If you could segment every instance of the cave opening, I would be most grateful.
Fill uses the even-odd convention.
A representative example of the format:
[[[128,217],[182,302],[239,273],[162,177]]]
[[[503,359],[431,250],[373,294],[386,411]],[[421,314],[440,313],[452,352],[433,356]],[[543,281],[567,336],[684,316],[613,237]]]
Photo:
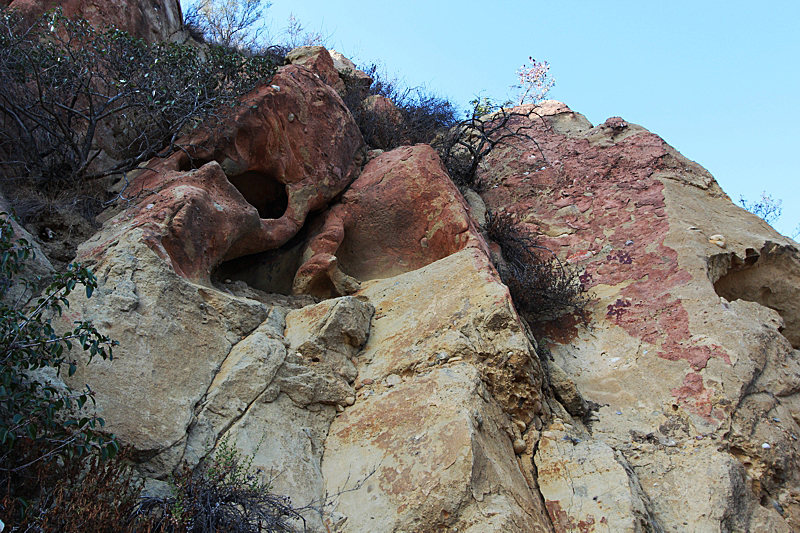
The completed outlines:
[[[270,174],[253,170],[249,170],[235,174],[229,173],[230,169],[223,163],[223,169],[230,183],[240,192],[247,202],[255,207],[261,219],[279,219],[285,214],[289,200],[285,185]],[[196,170],[212,160],[188,157],[181,161],[180,170],[185,171]]]
[[[216,268],[211,277],[214,282],[242,281],[252,288],[268,293],[274,294],[291,295],[294,278],[301,263],[305,239],[297,236],[279,248],[245,256],[223,262]]]
[[[796,248],[767,242],[760,251],[748,247],[744,260],[735,254],[719,254],[709,259],[709,271],[716,293],[728,301],[741,300],[755,302],[779,312],[784,321],[784,326],[780,331],[789,341],[795,349],[800,349],[800,253]]]
[[[242,194],[246,201],[255,207],[262,219],[280,219],[284,214],[288,206],[288,196],[285,185],[270,175],[255,171],[248,171],[228,177],[228,181]]]
[[[295,276],[303,261],[303,253],[306,247],[310,228],[309,217],[304,225],[289,241],[279,248],[240,257],[223,262],[211,273],[211,280],[216,283],[224,283],[228,281],[242,281],[252,288],[270,294],[291,295]]]

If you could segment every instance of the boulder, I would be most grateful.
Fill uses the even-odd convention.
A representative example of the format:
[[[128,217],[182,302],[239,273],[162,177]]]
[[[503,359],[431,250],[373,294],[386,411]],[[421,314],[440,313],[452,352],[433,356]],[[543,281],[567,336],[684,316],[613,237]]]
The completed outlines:
[[[291,50],[285,59],[286,64],[290,64],[301,65],[311,70],[325,83],[336,90],[341,93],[344,89],[344,84],[339,75],[339,71],[335,66],[334,61],[328,50],[321,46],[302,46]]]
[[[481,249],[470,247],[403,275],[365,282],[356,295],[367,299],[376,307],[369,339],[356,360],[359,373],[355,386],[358,391],[356,401],[332,422],[321,464],[328,495],[333,495],[336,513],[328,518],[329,530],[344,532],[367,531],[551,531],[547,516],[524,458],[516,456],[515,441],[521,440],[520,428],[532,427],[543,413],[541,398],[542,370],[504,288]]]
[[[371,160],[340,201],[323,215],[319,228],[310,240],[304,253],[304,261],[294,280],[294,291],[323,297],[332,294],[345,294],[357,288],[357,282],[389,277],[414,270],[468,247],[485,248],[484,241],[469,215],[469,207],[450,180],[435,151],[429,145],[418,145],[411,147],[401,147]]]
[[[165,160],[155,160],[132,181],[131,189],[150,192],[110,224],[116,227],[133,216],[135,225],[147,225],[150,245],[171,262],[175,271],[197,282],[208,283],[211,271],[223,261],[280,247],[300,231],[309,212],[322,208],[345,188],[358,173],[357,154],[363,143],[357,127],[338,95],[303,66],[286,66],[274,77],[270,85],[261,87],[248,95],[236,114],[217,131],[202,128],[196,136],[185,140],[188,147]],[[101,237],[93,253],[100,253],[107,244]]]
[[[186,457],[190,466],[209,455],[222,438],[227,438],[243,456],[249,458],[252,467],[271,475],[271,491],[290,497],[294,507],[305,508],[304,516],[308,530],[316,533],[324,531],[320,511],[326,505],[321,460],[329,428],[338,410],[355,402],[353,384],[357,372],[350,358],[360,350],[368,335],[373,309],[369,303],[352,297],[345,297],[291,311],[273,307],[270,317],[253,333],[235,346],[222,365],[200,406],[199,413],[189,432]]]
[[[335,50],[329,50],[334,66],[342,79],[350,78],[352,87],[359,91],[359,94],[362,99],[366,97],[371,86],[374,80],[364,72],[358,69],[354,63],[343,55]]]

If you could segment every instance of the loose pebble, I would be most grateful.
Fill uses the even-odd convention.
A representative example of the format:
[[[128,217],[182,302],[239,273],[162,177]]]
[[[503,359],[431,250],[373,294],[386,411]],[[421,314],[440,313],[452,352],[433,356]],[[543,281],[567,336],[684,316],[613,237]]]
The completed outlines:
[[[513,447],[515,454],[520,454],[524,452],[525,452],[527,447],[525,442],[521,439],[515,439],[513,443]]]

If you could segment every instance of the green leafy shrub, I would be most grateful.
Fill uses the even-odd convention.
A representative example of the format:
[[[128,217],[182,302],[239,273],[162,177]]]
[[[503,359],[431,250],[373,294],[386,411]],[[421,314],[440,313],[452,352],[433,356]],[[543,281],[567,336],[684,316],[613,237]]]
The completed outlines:
[[[575,272],[565,265],[547,248],[538,244],[536,238],[526,232],[507,214],[490,214],[485,228],[490,239],[500,246],[502,253],[502,262],[498,261],[496,266],[503,282],[507,285],[513,301],[518,311],[531,325],[535,330],[545,324],[568,314],[576,315],[585,324],[588,320],[587,307],[589,300],[586,290]]]
[[[215,117],[239,103],[238,97],[271,77],[275,70],[275,63],[268,58],[248,57],[232,48],[213,46],[200,53],[195,47],[171,43],[148,44],[117,29],[97,30],[82,20],[68,20],[57,11],[43,16],[31,25],[13,11],[3,8],[0,12],[0,149],[0,175],[5,181],[14,180],[14,187],[5,191],[13,193],[23,182],[55,194],[76,185],[112,176],[121,177],[153,157],[163,157],[180,148],[177,139],[201,124],[210,127]]]
[[[46,370],[57,373],[65,366],[71,376],[77,368],[78,361],[69,354],[75,346],[87,352],[90,360],[94,357],[111,358],[114,341],[102,334],[89,322],[80,322],[70,331],[57,331],[53,324],[53,318],[69,305],[68,296],[81,285],[89,298],[97,285],[96,279],[88,269],[78,264],[72,264],[66,272],[57,274],[38,300],[31,305],[17,301],[7,301],[6,293],[15,281],[34,287],[37,281],[21,279],[20,274],[26,261],[33,257],[32,245],[23,238],[14,239],[14,230],[9,216],[2,212],[0,216],[0,499],[8,500],[14,495],[17,483],[26,476],[33,465],[65,457],[79,457],[97,453],[103,458],[113,457],[119,449],[115,439],[102,433],[103,419],[80,411],[86,404],[94,401],[92,391],[87,387],[77,392],[56,384]]]
[[[488,97],[477,97],[470,101],[471,110],[467,114],[467,119],[474,118],[479,118],[485,115],[491,114],[504,108],[509,108],[513,107],[513,103],[508,100],[502,103],[500,103],[493,99]]]

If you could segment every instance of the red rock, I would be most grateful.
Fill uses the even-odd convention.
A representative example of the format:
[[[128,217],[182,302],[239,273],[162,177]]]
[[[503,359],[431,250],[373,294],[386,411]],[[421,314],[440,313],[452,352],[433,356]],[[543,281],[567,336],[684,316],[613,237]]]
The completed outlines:
[[[412,147],[402,147],[383,154],[369,162],[361,174],[337,205],[324,215],[320,228],[310,241],[305,254],[306,260],[297,273],[294,284],[294,291],[319,296],[337,294],[339,282],[330,276],[331,261],[336,258],[340,272],[359,281],[390,277],[417,269],[469,246],[475,246],[486,250],[486,245],[468,214],[468,206],[450,180],[435,151],[429,145],[417,145]]]
[[[322,46],[304,46],[293,49],[286,57],[286,63],[303,66],[309,69],[319,76],[322,81],[339,92],[344,91],[344,84],[339,75],[339,71],[335,68],[333,59],[330,53]]]
[[[245,98],[245,104],[229,122],[213,138],[207,130],[185,141],[193,146],[165,160],[154,160],[147,171],[141,173],[132,181],[131,190],[160,191],[160,202],[175,202],[166,210],[171,213],[181,212],[180,217],[155,233],[178,272],[193,279],[207,279],[211,269],[222,261],[279,247],[292,238],[303,225],[309,212],[322,208],[351,182],[357,174],[356,156],[363,143],[357,127],[337,93],[303,66],[288,66],[281,69],[269,85],[258,88]],[[226,223],[214,224],[205,218],[221,205],[214,195],[222,186],[183,196],[186,190],[177,184],[184,181],[175,174],[201,165],[215,160],[224,171],[228,181],[241,193],[237,204],[226,195],[224,202],[235,220],[239,213],[247,213],[247,221],[237,220],[233,229]],[[189,242],[194,238],[220,244],[209,246],[202,257],[193,252]],[[186,240],[183,229],[196,226],[202,235]],[[185,179],[194,187],[196,179],[188,173]],[[207,150],[201,146],[215,146]]]
[[[246,202],[243,196],[228,180],[218,164],[214,162],[190,172],[172,171],[161,175],[161,186],[142,198],[140,202],[106,224],[102,239],[82,251],[81,260],[100,258],[119,238],[120,234],[140,229],[145,243],[163,259],[169,262],[173,270],[180,275],[193,281],[208,282],[211,272],[236,243],[260,227],[260,219],[256,208]]]
[[[155,0],[151,1],[137,0],[69,0],[61,2],[53,0],[14,0],[10,2],[3,0],[2,4],[19,11],[30,21],[59,6],[68,18],[81,18],[87,20],[93,27],[102,28],[111,26],[129,33],[148,42],[159,42],[167,40],[182,28],[182,15],[179,3],[175,0]]]
[[[658,446],[672,446],[710,433],[717,442],[706,442],[666,465],[647,452],[624,455],[655,506],[663,529],[718,530],[722,515],[764,531],[794,531],[800,523],[800,507],[792,498],[800,484],[796,418],[787,413],[798,405],[798,366],[792,344],[800,345],[797,329],[800,259],[796,244],[733,204],[709,173],[645,129],[615,117],[594,128],[560,104],[544,103],[527,132],[536,142],[526,140],[489,157],[481,171],[497,185],[482,195],[488,209],[515,214],[541,231],[540,241],[573,267],[595,301],[587,308],[592,317],[588,330],[554,326],[544,335],[553,362],[564,370],[587,401],[601,406],[592,425],[593,437],[565,448],[555,422],[543,434],[536,457],[538,484],[557,529],[594,521],[596,498],[578,496],[573,486],[593,486],[589,478],[604,470],[602,454],[617,471],[623,491],[637,492],[608,452],[641,428],[644,435],[658,427]],[[758,469],[745,467],[749,485],[731,500],[740,483],[742,464],[759,464]],[[757,505],[766,493],[781,503],[781,512]],[[573,453],[593,466],[586,479],[572,458]],[[622,529],[631,514],[625,517],[607,515],[608,523]],[[610,468],[598,483],[607,492],[614,483]],[[725,235],[725,249],[718,245],[720,233]]]

